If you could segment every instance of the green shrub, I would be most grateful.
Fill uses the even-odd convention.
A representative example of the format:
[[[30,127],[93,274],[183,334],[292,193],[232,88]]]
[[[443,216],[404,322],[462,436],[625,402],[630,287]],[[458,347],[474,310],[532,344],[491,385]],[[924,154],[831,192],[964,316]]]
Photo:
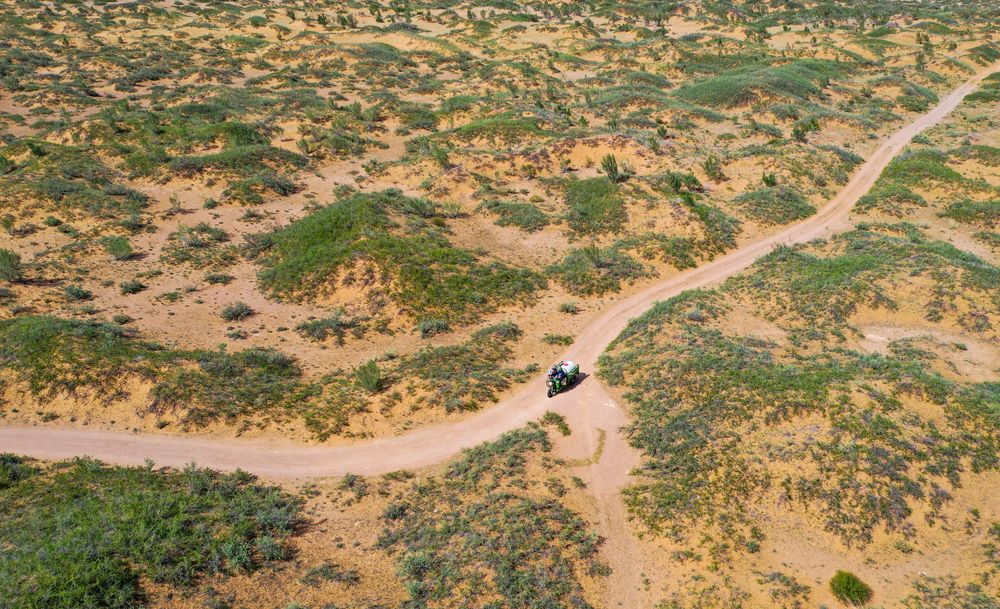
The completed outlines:
[[[417,328],[422,338],[429,338],[436,335],[448,332],[452,329],[446,320],[432,318],[423,320],[418,323]]]
[[[574,180],[567,183],[565,191],[565,201],[569,209],[566,215],[567,223],[571,230],[580,235],[597,235],[610,232],[615,233],[621,232],[627,219],[624,203],[618,193],[619,187],[607,178],[591,178],[583,180]]]
[[[872,596],[872,589],[853,573],[841,570],[838,570],[830,581],[830,587],[832,592],[839,600],[852,605],[862,605],[868,602]]]
[[[816,211],[815,207],[808,203],[799,191],[789,186],[782,185],[774,187],[767,187],[754,191],[742,194],[733,199],[733,204],[741,210],[752,219],[765,225],[778,224],[783,224],[810,216]]]
[[[384,380],[376,360],[371,360],[357,367],[354,374],[358,385],[370,393],[377,393],[382,389]]]
[[[226,321],[242,321],[256,313],[249,305],[242,302],[235,302],[224,307],[219,315]]]
[[[364,334],[366,327],[363,319],[352,317],[347,317],[342,311],[338,311],[329,318],[310,320],[298,324],[295,329],[302,335],[317,341],[322,341],[330,336],[334,337],[338,345],[343,345],[348,331],[356,338],[361,338]]]
[[[601,167],[609,180],[614,183],[618,183],[626,181],[634,175],[634,171],[627,165],[620,166],[616,158],[613,154],[606,154],[601,161]]]
[[[64,288],[64,293],[67,299],[75,301],[90,300],[93,296],[92,292],[77,285],[69,285]]]
[[[23,278],[23,269],[20,255],[7,249],[0,249],[0,280],[11,282],[20,282]]]
[[[482,203],[480,207],[485,210],[497,215],[495,223],[499,226],[516,226],[528,232],[535,232],[542,229],[549,224],[549,217],[535,206],[529,203],[511,202],[493,200]]]
[[[613,245],[603,249],[595,245],[592,245],[570,251],[561,263],[548,267],[547,271],[570,292],[581,296],[600,295],[621,290],[622,282],[630,281],[649,275],[644,266],[623,250],[620,245]]]
[[[128,295],[135,294],[144,290],[148,287],[138,279],[133,279],[120,283],[120,291],[122,295]]]
[[[559,305],[559,311],[566,314],[575,315],[580,312],[580,308],[578,304],[574,302],[564,302]]]
[[[122,236],[112,236],[110,237],[105,237],[102,241],[106,251],[116,260],[122,261],[127,260],[133,257],[134,251],[126,237]]]

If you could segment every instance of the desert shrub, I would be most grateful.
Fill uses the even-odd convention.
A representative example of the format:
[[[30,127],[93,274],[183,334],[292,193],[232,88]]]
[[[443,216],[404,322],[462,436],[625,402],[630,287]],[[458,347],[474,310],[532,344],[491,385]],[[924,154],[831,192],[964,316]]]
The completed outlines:
[[[548,267],[548,272],[571,293],[582,296],[599,295],[620,290],[623,282],[629,282],[649,275],[644,267],[618,245],[612,245],[606,248],[591,245],[570,251],[561,263]]]
[[[105,237],[102,241],[106,251],[116,260],[122,261],[127,260],[133,257],[134,251],[126,237],[122,236],[114,236],[112,237]]]
[[[0,249],[0,280],[11,282],[20,282],[23,278],[23,268],[20,255],[7,249]]]
[[[448,412],[452,412],[479,409],[484,403],[496,401],[498,392],[508,389],[516,382],[523,382],[533,368],[515,369],[504,365],[514,356],[510,345],[522,336],[522,331],[513,323],[506,322],[477,330],[468,341],[457,344],[422,348],[400,363],[399,371],[422,381],[423,388],[428,394],[426,400],[430,405],[442,407]]]
[[[567,183],[565,190],[565,201],[568,208],[566,219],[568,225],[577,235],[597,235],[610,232],[615,233],[621,232],[627,219],[624,203],[618,193],[618,186],[607,178],[593,178],[582,180],[574,180]]]
[[[542,229],[549,224],[549,217],[534,205],[527,203],[492,200],[482,203],[480,208],[498,216],[495,222],[498,226],[516,226],[528,232],[535,232]]]
[[[616,157],[612,154],[606,154],[601,161],[601,168],[609,180],[614,183],[618,183],[626,181],[635,173],[628,165],[619,165]]]
[[[148,287],[138,279],[133,279],[119,283],[120,291],[122,295],[132,295],[144,290]]]
[[[420,334],[421,338],[429,338],[433,336],[451,331],[450,324],[445,320],[433,318],[421,320],[418,324],[417,328]]]
[[[783,185],[774,187],[767,187],[739,195],[733,199],[732,203],[750,218],[763,224],[783,224],[810,216],[816,211],[815,207],[808,203],[800,192],[793,187]]]
[[[726,178],[722,169],[722,164],[720,159],[716,154],[711,154],[702,162],[702,166],[709,178],[716,181],[721,181]]]
[[[575,315],[580,312],[580,308],[578,304],[574,302],[564,302],[559,305],[559,311],[566,314]]]
[[[298,324],[295,328],[300,334],[316,341],[322,341],[331,336],[335,338],[338,345],[343,345],[348,332],[356,338],[362,338],[367,327],[363,318],[349,317],[342,311],[337,311],[331,317],[305,321]]]
[[[355,378],[359,386],[371,393],[375,393],[381,390],[384,386],[384,381],[377,363],[375,360],[371,360],[355,368]]]
[[[830,581],[830,587],[832,592],[839,600],[852,605],[862,605],[868,602],[872,596],[872,589],[853,573],[846,571],[838,570]]]
[[[0,534],[5,540],[5,551],[0,558],[0,586],[13,606],[42,606],[60,609],[87,607],[126,609],[143,603],[142,581],[186,589],[194,587],[201,578],[253,571],[262,563],[253,544],[264,537],[280,541],[293,534],[300,521],[301,503],[274,487],[263,486],[247,473],[220,474],[192,466],[182,471],[111,467],[87,459],[51,465],[42,475],[21,476],[0,490],[0,502],[20,508],[9,512],[0,524]],[[9,470],[12,458],[2,456],[0,470]]]
[[[954,219],[964,223],[980,225],[989,228],[1000,226],[1000,199],[987,201],[974,201],[967,199],[951,203],[938,215]]]
[[[29,458],[9,453],[0,453],[0,493],[23,480],[30,478],[39,472],[38,468],[34,466]]]
[[[921,207],[926,206],[927,202],[925,198],[912,190],[908,186],[891,181],[879,180],[873,188],[858,200],[856,206],[860,211],[878,210],[896,217],[902,217],[911,206]]]
[[[235,302],[224,307],[219,315],[226,321],[241,321],[253,315],[255,312],[250,306],[242,302]]]
[[[222,273],[207,273],[204,278],[205,282],[214,285],[226,285],[233,281],[236,278],[234,276]]]
[[[93,298],[92,292],[72,283],[64,288],[64,294],[67,299],[74,301],[81,301]]]

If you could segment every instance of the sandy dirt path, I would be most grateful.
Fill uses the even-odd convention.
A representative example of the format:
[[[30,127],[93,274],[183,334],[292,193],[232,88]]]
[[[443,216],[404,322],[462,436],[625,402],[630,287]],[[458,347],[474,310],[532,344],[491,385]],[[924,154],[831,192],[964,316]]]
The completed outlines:
[[[566,416],[574,432],[568,441],[557,442],[557,451],[566,459],[586,459],[594,454],[603,429],[607,438],[599,459],[578,469],[596,503],[599,530],[607,540],[605,554],[615,574],[608,580],[608,606],[643,607],[652,605],[642,587],[644,555],[628,525],[619,490],[629,483],[630,473],[640,458],[618,431],[627,421],[627,414],[597,378],[590,376],[568,392],[547,400],[540,378],[500,403],[462,421],[428,426],[395,437],[381,438],[354,445],[334,447],[297,445],[289,442],[256,440],[218,440],[97,430],[46,428],[0,428],[0,450],[56,460],[84,454],[114,464],[137,465],[149,459],[162,466],[183,466],[190,463],[227,471],[239,468],[265,477],[291,479],[359,474],[376,475],[399,469],[417,469],[445,461],[461,450],[485,442],[536,419],[550,409]],[[593,374],[600,354],[631,319],[643,313],[656,301],[665,300],[687,290],[711,286],[746,268],[777,245],[803,243],[850,228],[849,215],[854,203],[870,189],[884,168],[914,136],[943,119],[998,65],[981,71],[945,97],[932,109],[893,134],[869,157],[839,194],[811,217],[690,271],[684,272],[615,303],[579,333],[566,355],[580,363],[582,371]]]

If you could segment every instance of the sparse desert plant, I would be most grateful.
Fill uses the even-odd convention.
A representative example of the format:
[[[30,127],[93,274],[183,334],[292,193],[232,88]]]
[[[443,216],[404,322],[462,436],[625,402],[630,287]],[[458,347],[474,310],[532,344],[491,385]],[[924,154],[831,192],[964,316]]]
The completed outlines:
[[[422,338],[429,338],[433,336],[447,332],[451,330],[450,324],[445,320],[432,318],[423,320],[418,323],[417,328]]]
[[[133,279],[122,282],[119,287],[122,295],[128,295],[135,294],[144,290],[148,287],[138,279]]]
[[[224,307],[219,315],[226,321],[241,321],[255,314],[255,312],[248,304],[241,302],[235,302]]]
[[[378,393],[383,387],[384,380],[381,374],[380,368],[375,360],[371,360],[359,366],[355,371],[355,378],[359,386],[371,393]]]
[[[838,570],[830,581],[830,588],[834,595],[840,600],[846,603],[857,606],[867,603],[871,598],[873,593],[871,588],[855,575],[849,571]]]
[[[20,255],[7,249],[0,249],[0,280],[11,282],[20,282],[23,278],[23,269]]]
[[[91,299],[93,296],[92,292],[72,283],[64,288],[64,294],[67,299],[74,301],[82,301]]]
[[[711,154],[703,161],[702,166],[709,178],[716,181],[721,181],[725,179],[725,175],[722,169],[722,164],[719,155]]]
[[[577,302],[564,302],[559,305],[559,311],[566,314],[575,315],[580,312],[580,308]]]
[[[619,183],[624,182],[634,175],[634,171],[626,164],[619,164],[614,154],[606,154],[601,161],[601,167],[608,179],[615,183]]]

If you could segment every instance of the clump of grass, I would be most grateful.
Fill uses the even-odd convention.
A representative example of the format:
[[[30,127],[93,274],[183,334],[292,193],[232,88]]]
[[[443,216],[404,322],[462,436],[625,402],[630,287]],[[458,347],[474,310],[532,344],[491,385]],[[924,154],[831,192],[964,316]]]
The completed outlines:
[[[64,294],[67,299],[74,301],[81,301],[90,300],[93,296],[92,292],[72,283],[64,288]]]
[[[20,255],[7,249],[0,249],[0,280],[6,281],[14,283],[19,282],[23,279],[23,268]]]
[[[938,215],[957,220],[964,223],[978,225],[988,228],[1000,226],[1000,200],[982,201],[975,201],[964,199],[950,204]]]
[[[573,337],[569,335],[565,335],[546,333],[541,340],[547,344],[554,345],[567,346],[573,343]]]
[[[511,202],[492,200],[484,203],[479,207],[498,216],[495,222],[498,226],[515,226],[527,232],[537,232],[549,224],[549,217],[534,205],[529,203]]]
[[[564,416],[552,411],[548,411],[540,418],[540,423],[545,426],[553,426],[557,428],[563,436],[567,436],[571,434],[571,430]]]
[[[253,476],[243,472],[220,474],[192,466],[182,471],[154,470],[150,467],[112,467],[88,460],[66,461],[41,470],[16,457],[2,454],[0,464],[0,501],[23,508],[8,513],[0,524],[0,533],[5,541],[5,559],[0,561],[0,584],[8,600],[18,606],[43,606],[55,609],[71,609],[88,606],[123,609],[143,603],[142,580],[183,590],[193,589],[203,577],[251,572],[270,559],[301,523],[301,502],[272,487],[260,485]]]
[[[134,250],[129,242],[127,237],[121,236],[103,237],[102,242],[106,251],[116,260],[122,261],[131,259],[135,254]]]
[[[566,183],[565,200],[568,210],[565,217],[569,228],[579,235],[596,235],[621,232],[627,219],[624,203],[618,192],[619,187],[607,178],[592,178],[583,180],[574,180]]]
[[[220,313],[220,316],[227,321],[242,321],[255,314],[255,311],[248,304],[241,302],[235,302],[224,307]]]
[[[144,290],[148,287],[138,279],[132,279],[120,283],[120,291],[122,295],[132,295]]]
[[[530,372],[537,368],[515,369],[503,365],[514,355],[510,345],[522,336],[522,331],[513,323],[505,322],[478,330],[465,343],[422,348],[399,364],[399,373],[411,375],[421,381],[424,388],[429,394],[426,399],[430,405],[442,407],[448,412],[477,410],[485,403],[495,401],[498,393],[525,379]]]
[[[871,588],[855,575],[849,571],[838,570],[830,581],[830,586],[831,590],[836,597],[843,602],[857,606],[867,603],[871,598],[873,593]]]
[[[303,584],[314,587],[318,586],[323,582],[334,582],[344,584],[348,586],[355,586],[359,584],[361,580],[360,574],[356,570],[350,569],[344,569],[329,561],[325,561],[320,564],[307,570],[300,580]]]
[[[375,360],[371,360],[355,368],[354,374],[358,385],[370,393],[376,393],[384,388],[384,379],[379,368],[378,364]]]
[[[792,221],[805,218],[815,213],[816,209],[808,203],[800,192],[792,187],[784,185],[772,187],[767,187],[740,195],[733,199],[732,203],[750,218],[765,225],[780,224],[785,224]]]
[[[649,275],[644,266],[623,250],[620,245],[612,245],[606,248],[601,248],[595,244],[570,251],[561,263],[548,267],[548,272],[571,293],[582,296],[599,295],[620,290],[623,282],[628,282]]]
[[[331,317],[305,321],[298,324],[295,328],[300,334],[316,341],[322,341],[331,336],[335,339],[338,345],[344,345],[348,332],[356,338],[362,338],[367,328],[364,318],[349,317],[342,311],[337,311]]]
[[[580,308],[578,303],[572,302],[564,302],[559,305],[559,311],[571,315],[575,315],[580,312]]]

